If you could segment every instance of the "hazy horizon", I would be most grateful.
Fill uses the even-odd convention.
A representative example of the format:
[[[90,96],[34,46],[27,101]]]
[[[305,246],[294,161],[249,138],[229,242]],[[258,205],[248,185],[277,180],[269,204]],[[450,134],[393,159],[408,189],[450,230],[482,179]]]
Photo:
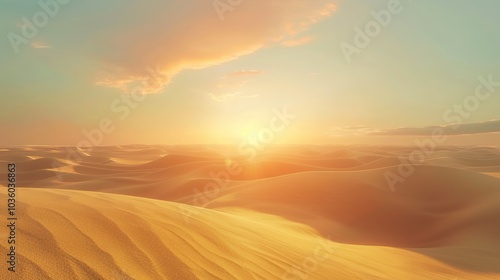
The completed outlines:
[[[0,105],[0,130],[6,131],[0,141],[0,146],[35,144],[76,146],[96,129],[104,133],[101,141],[95,141],[97,145],[118,145],[126,143],[164,144],[205,143],[237,143],[251,139],[268,126],[276,114],[294,116],[284,120],[286,128],[277,132],[272,143],[370,144],[397,143],[412,145],[416,138],[429,137],[434,127],[442,127],[450,134],[449,145],[493,145],[500,142],[500,117],[498,109],[500,98],[500,57],[496,53],[500,49],[499,18],[494,14],[500,7],[499,1],[483,1],[481,6],[471,2],[441,1],[391,1],[385,2],[317,0],[306,5],[300,0],[290,2],[246,1],[234,6],[216,6],[217,1],[188,2],[154,1],[140,3],[113,1],[64,1],[35,5],[16,3],[3,4],[0,32],[6,34],[0,44],[0,60],[4,62],[0,75],[3,101]]]

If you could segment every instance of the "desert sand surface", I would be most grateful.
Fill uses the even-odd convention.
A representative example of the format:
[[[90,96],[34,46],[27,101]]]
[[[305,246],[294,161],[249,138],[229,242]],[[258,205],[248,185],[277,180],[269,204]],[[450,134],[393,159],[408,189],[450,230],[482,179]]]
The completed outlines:
[[[255,150],[255,157],[232,146],[166,146],[130,145],[78,150],[66,147],[30,146],[0,149],[0,178],[6,178],[8,162],[15,162],[17,170],[17,252],[18,260],[16,273],[8,272],[5,264],[0,271],[0,279],[292,279],[451,279],[500,279],[500,149],[492,147],[442,147],[418,153],[418,147],[340,146],[282,146]],[[6,180],[0,182],[0,201],[7,201]],[[0,208],[0,219],[6,221],[8,212]],[[4,257],[8,242],[2,240],[0,247]]]

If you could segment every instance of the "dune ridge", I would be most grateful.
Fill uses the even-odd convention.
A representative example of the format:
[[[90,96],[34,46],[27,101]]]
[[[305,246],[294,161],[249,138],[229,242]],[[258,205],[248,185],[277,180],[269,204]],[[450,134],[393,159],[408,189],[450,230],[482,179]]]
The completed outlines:
[[[216,211],[208,209],[196,209],[198,215],[186,224],[182,213],[195,206],[121,195],[67,190],[23,189],[20,220],[24,222],[19,232],[20,247],[18,279],[299,279],[306,275],[312,279],[408,279],[429,279],[439,272],[443,278],[461,274],[462,279],[495,279],[492,274],[465,272],[421,254],[396,248],[339,244],[320,237],[311,228],[279,217],[238,208],[227,208]],[[303,261],[309,258],[314,259],[315,253],[321,251],[321,258],[309,271]],[[406,267],[414,262],[419,264],[420,275],[413,274]],[[374,256],[385,258],[388,263],[379,263]],[[2,190],[1,199],[5,199],[6,194]],[[300,267],[301,271],[295,271],[294,267]],[[461,249],[450,247],[450,251]]]
[[[0,150],[0,164],[15,162],[17,167],[20,225],[19,272],[15,279],[409,279],[500,279],[500,223],[500,150],[489,147],[440,147],[419,160],[409,164],[407,160],[415,147],[286,146],[270,148],[249,159],[230,146],[161,146],[133,145],[126,146],[99,147],[80,153],[68,147],[28,146]],[[402,176],[395,186],[388,185],[387,173]],[[6,200],[6,190],[0,181],[0,200]],[[412,170],[409,174],[401,175],[402,165]],[[1,271],[0,279],[7,279],[12,276]],[[6,168],[1,168],[0,177],[6,177]],[[5,213],[0,212],[0,218],[5,219]]]

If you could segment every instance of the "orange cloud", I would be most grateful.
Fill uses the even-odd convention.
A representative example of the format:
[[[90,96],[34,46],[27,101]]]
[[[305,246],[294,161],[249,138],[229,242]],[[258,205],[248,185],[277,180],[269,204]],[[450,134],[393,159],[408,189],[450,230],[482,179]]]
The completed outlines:
[[[32,47],[38,49],[51,48],[52,46],[46,43],[38,41],[31,43],[31,45]]]
[[[242,90],[249,80],[249,77],[259,75],[263,73],[263,71],[257,70],[242,70],[229,73],[221,78],[216,84],[214,90],[209,95],[213,100],[218,101],[224,101],[235,98],[240,98],[257,97],[257,95],[242,95]]]
[[[198,69],[222,63],[249,54],[269,45],[282,42],[309,28],[313,24],[330,15],[335,7],[329,0],[291,0],[287,1],[277,0],[253,0],[247,1],[226,14],[224,21],[220,20],[210,1],[200,2],[194,6],[194,1],[178,2],[174,5],[168,1],[153,1],[149,4],[130,2],[115,11],[117,17],[128,24],[111,26],[100,31],[96,30],[95,36],[99,38],[95,56],[100,59],[102,72],[98,84],[127,91],[149,80],[146,68],[158,66],[162,78],[144,88],[143,93],[154,93],[161,92],[175,75],[184,69]],[[137,21],[137,11],[148,15]]]

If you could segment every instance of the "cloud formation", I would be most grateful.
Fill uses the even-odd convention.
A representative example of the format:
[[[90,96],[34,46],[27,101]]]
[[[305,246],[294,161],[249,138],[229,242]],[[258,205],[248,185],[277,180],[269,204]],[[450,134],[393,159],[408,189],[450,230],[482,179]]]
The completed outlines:
[[[433,134],[437,130],[442,131],[442,134],[451,136],[456,135],[468,135],[500,132],[500,120],[496,119],[488,121],[469,123],[444,125],[438,126],[416,127],[403,127],[383,130],[373,129],[367,126],[360,126],[338,127],[331,128],[327,133],[328,135],[333,137],[362,135],[369,136],[428,136]]]
[[[352,136],[356,136],[372,134],[379,131],[374,130],[367,126],[347,126],[343,127],[333,127],[328,130],[326,134],[329,136],[333,137]]]
[[[444,131],[444,135],[467,135],[474,134],[489,133],[500,132],[500,120],[492,120],[488,121],[471,123],[455,124],[439,126],[431,126],[418,128],[406,127],[391,129],[369,133],[372,135],[398,135],[405,136],[403,135],[414,136],[423,136],[432,135],[433,131],[437,129],[441,129]]]
[[[198,69],[222,63],[256,51],[266,46],[288,41],[317,22],[331,15],[335,7],[330,0],[259,0],[245,1],[226,14],[222,22],[210,1],[172,1],[154,0],[140,3],[136,1],[123,3],[114,11],[114,16],[120,19],[120,23],[103,27],[99,30],[95,30],[95,36],[99,38],[98,45],[93,48],[95,52],[94,56],[100,61],[102,70],[99,74],[99,84],[128,91],[147,76],[145,68],[158,66],[165,78],[164,82],[143,87],[142,93],[160,93],[176,74],[184,69]]]
[[[52,46],[44,42],[40,41],[36,41],[31,43],[31,46],[36,49],[40,49],[51,48]]]
[[[243,70],[239,71],[234,71],[222,77],[217,83],[214,90],[209,95],[213,100],[218,101],[224,101],[235,98],[240,98],[257,97],[257,95],[242,95],[242,90],[245,84],[254,76],[262,74],[264,72],[257,70]]]

